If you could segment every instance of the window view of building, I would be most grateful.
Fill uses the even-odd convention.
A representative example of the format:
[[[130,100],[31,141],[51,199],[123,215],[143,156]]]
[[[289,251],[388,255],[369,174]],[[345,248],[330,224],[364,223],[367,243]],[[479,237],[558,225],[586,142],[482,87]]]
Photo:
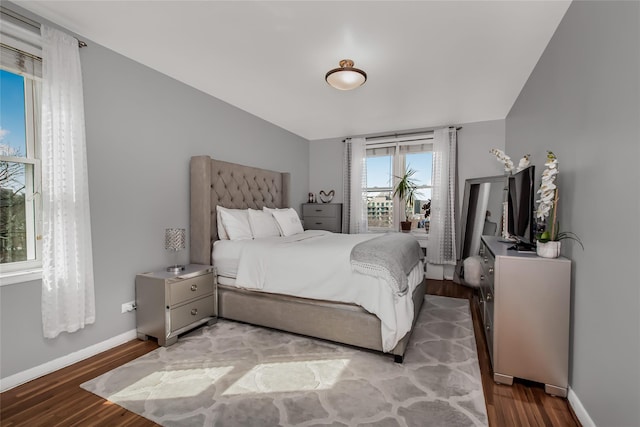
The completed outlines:
[[[411,219],[415,224],[415,228],[424,228],[429,219],[425,217],[425,212],[423,208],[431,198],[432,145],[425,140],[417,142],[410,143],[372,144],[367,146],[366,173],[366,187],[368,222],[369,231],[383,231],[398,230],[399,221],[404,220],[404,209],[393,209],[401,202],[393,197],[395,177],[402,175],[407,166],[417,171],[414,176],[418,188],[411,210],[413,214]]]

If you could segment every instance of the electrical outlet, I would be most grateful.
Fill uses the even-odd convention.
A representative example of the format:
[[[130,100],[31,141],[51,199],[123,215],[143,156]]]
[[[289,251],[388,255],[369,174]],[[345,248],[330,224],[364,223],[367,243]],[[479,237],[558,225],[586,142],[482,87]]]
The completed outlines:
[[[132,301],[122,304],[121,309],[122,311],[120,312],[124,313],[133,311],[136,309],[135,305],[135,301]]]

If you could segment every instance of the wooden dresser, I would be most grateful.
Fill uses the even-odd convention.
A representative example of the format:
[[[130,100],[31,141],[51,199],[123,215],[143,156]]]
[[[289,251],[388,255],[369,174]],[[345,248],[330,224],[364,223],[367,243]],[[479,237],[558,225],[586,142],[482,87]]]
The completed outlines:
[[[497,237],[483,236],[480,252],[483,270],[480,282],[480,307],[488,347],[496,382],[511,385],[514,377],[531,380],[545,384],[545,392],[566,398],[568,383],[570,311],[571,261],[565,258],[550,259],[538,257],[535,253],[521,253],[507,249],[513,244],[500,242]]]
[[[327,203],[323,204],[309,203],[302,204],[302,211],[304,226],[304,230],[325,230],[337,233],[342,233],[342,203]]]

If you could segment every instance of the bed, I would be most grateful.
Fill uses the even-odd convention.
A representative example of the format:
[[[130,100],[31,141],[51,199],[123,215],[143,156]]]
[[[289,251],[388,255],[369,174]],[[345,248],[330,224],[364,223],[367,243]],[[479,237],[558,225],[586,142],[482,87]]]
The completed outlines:
[[[402,362],[412,329],[423,302],[426,282],[422,280],[407,294],[414,311],[410,329],[392,349],[383,349],[380,319],[357,304],[339,302],[244,289],[225,283],[224,277],[220,277],[218,288],[218,315],[223,318],[271,328],[392,354],[396,362]],[[233,209],[289,208],[290,174],[271,171],[212,159],[208,156],[196,156],[191,158],[190,171],[190,255],[192,263],[208,265],[212,263],[212,250],[214,242],[218,240],[216,208],[220,206]]]

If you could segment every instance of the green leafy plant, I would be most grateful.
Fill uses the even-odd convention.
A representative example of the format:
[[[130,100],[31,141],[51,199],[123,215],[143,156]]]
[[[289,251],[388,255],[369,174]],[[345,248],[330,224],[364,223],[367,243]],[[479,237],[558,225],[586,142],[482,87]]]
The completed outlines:
[[[394,190],[393,197],[397,196],[401,199],[405,206],[405,217],[406,221],[409,221],[410,216],[417,189],[417,184],[413,177],[417,171],[408,167],[402,176],[396,176],[399,180],[396,185]]]
[[[537,235],[537,240],[543,243],[551,241],[560,241],[566,239],[575,240],[584,250],[584,246],[581,240],[575,233],[568,231],[560,231],[559,222],[557,219],[557,212],[559,197],[559,192],[555,182],[558,172],[558,162],[557,158],[553,152],[547,150],[547,159],[545,163],[546,168],[542,175],[542,180],[540,188],[537,193],[540,195],[536,212],[536,218],[545,224],[545,230]]]

